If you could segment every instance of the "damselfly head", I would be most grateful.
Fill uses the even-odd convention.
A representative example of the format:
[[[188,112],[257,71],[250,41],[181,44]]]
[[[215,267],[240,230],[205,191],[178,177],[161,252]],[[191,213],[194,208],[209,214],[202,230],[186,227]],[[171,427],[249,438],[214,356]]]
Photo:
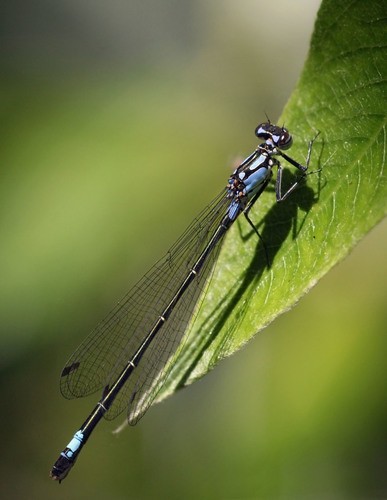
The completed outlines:
[[[265,142],[281,149],[287,149],[291,147],[292,143],[292,137],[288,130],[284,127],[280,127],[269,122],[265,122],[258,125],[255,131],[256,136],[260,139],[266,140]]]

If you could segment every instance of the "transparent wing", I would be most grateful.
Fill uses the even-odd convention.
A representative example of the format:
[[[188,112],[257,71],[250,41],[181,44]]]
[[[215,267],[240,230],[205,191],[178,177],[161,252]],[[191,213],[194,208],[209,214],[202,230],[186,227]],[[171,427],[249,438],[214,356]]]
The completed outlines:
[[[164,258],[157,262],[90,334],[72,355],[61,373],[60,387],[62,394],[68,398],[76,398],[86,396],[111,385],[138,349],[146,335],[154,325],[163,311],[172,299],[190,270],[205,247],[224,216],[230,203],[223,190],[213,201],[192,223],[169,251]],[[153,341],[109,410],[104,416],[108,419],[113,419],[127,407],[129,422],[133,424],[144,414],[156,395],[168,373],[164,368],[179,345],[212,269],[220,244],[210,256],[200,273],[190,285]]]

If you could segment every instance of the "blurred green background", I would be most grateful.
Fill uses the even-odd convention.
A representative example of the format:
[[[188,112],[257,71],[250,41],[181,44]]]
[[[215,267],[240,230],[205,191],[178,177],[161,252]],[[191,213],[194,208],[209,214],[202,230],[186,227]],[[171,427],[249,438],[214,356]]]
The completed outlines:
[[[74,348],[138,278],[164,253],[191,220],[223,186],[235,157],[246,155],[255,147],[254,128],[268,114],[275,122],[294,87],[306,56],[319,1],[175,1],[25,1],[2,2],[0,21],[1,53],[0,217],[1,425],[0,491],[2,498],[55,499],[198,498],[387,498],[386,306],[386,263],[387,223],[382,223],[294,309],[277,320],[242,351],[222,363],[203,380],[151,410],[139,425],[114,436],[110,433],[122,422],[102,422],[66,481],[59,487],[47,477],[53,462],[94,405],[95,399],[65,401],[58,391],[59,372]]]

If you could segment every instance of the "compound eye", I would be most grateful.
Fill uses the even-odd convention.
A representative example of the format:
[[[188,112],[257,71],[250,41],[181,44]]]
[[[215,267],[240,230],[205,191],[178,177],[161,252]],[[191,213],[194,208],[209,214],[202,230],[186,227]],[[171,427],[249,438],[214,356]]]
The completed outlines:
[[[261,123],[256,127],[255,134],[258,138],[266,140],[270,138],[271,134],[270,133],[270,123]]]
[[[288,149],[292,144],[292,137],[289,132],[285,129],[282,129],[282,133],[278,141],[278,147],[282,148],[283,149]]]

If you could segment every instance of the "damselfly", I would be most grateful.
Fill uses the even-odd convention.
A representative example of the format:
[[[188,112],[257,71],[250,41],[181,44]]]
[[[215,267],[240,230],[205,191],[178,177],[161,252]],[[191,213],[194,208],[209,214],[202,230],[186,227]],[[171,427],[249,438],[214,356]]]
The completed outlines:
[[[250,210],[271,180],[273,167],[277,167],[275,190],[277,203],[285,200],[307,175],[313,140],[309,144],[305,167],[284,153],[292,144],[292,137],[287,129],[266,122],[259,125],[255,131],[256,136],[263,141],[236,169],[230,177],[227,185],[205,210],[192,223],[163,259],[156,263],[91,333],[70,358],[61,374],[61,393],[68,398],[79,398],[102,389],[102,397],[56,461],[51,471],[51,478],[61,481],[66,477],[92,432],[102,417],[112,420],[126,408],[129,424],[135,424],[144,415],[168,376],[168,363],[179,346],[208,279],[219,251],[221,240],[238,217],[242,213],[256,234],[260,236],[249,216]],[[302,175],[282,194],[282,168],[278,156],[298,169]]]

